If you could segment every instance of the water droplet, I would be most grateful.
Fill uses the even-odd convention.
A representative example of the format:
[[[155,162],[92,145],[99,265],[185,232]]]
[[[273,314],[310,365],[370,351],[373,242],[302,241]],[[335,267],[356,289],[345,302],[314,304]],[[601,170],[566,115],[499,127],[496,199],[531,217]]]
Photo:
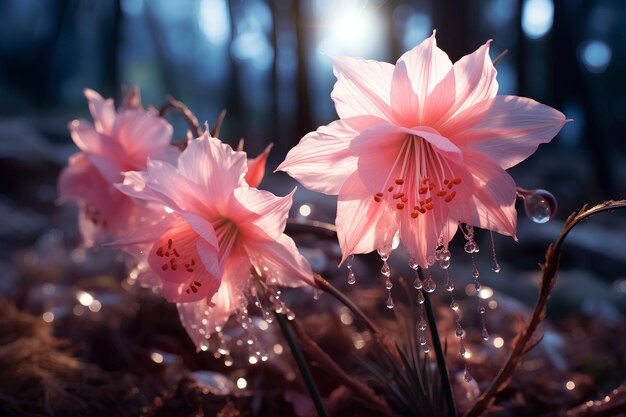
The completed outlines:
[[[383,265],[380,272],[381,272],[381,274],[387,277],[389,277],[391,274],[390,266],[388,265],[387,261],[384,261]]]
[[[408,264],[411,269],[416,270],[418,269],[419,265],[415,259],[414,258],[410,258]]]
[[[445,270],[449,268],[451,263],[449,259],[443,259],[439,261],[439,264],[440,268]]]
[[[388,291],[389,290],[393,287],[393,283],[391,282],[390,278],[387,278],[385,282],[385,287]]]
[[[485,314],[486,309],[485,308],[482,304],[478,306],[478,312],[481,314]]]
[[[462,357],[465,357],[466,353],[466,349],[464,344],[461,340],[460,347],[460,348],[459,352]]]
[[[394,308],[394,303],[392,298],[391,293],[389,293],[388,298],[386,304],[387,308],[392,309]]]
[[[432,277],[428,276],[426,280],[423,283],[423,288],[426,292],[430,293],[434,292],[436,288],[436,284]]]
[[[416,277],[413,284],[414,288],[418,290],[422,289],[423,287],[422,281],[420,280],[418,276],[416,276]]]
[[[422,333],[421,333],[418,338],[418,341],[421,346],[423,346],[427,344],[427,340],[424,334]]]
[[[472,277],[475,279],[477,279],[480,275],[478,268],[477,269],[476,265],[473,265],[472,270]]]
[[[421,332],[422,331],[426,330],[427,326],[427,324],[426,320],[422,317],[421,317],[418,323],[418,328]]]
[[[464,380],[469,383],[470,382],[471,382],[473,378],[470,373],[469,370],[469,368],[466,363],[464,373]]]
[[[441,254],[442,260],[447,261],[449,261],[451,258],[451,252],[447,249],[443,249],[441,252]]]
[[[465,243],[464,248],[465,252],[469,254],[476,252],[477,245],[476,244],[473,240],[470,240]]]
[[[388,260],[392,249],[391,245],[388,244],[377,250],[377,251],[382,261],[384,262]]]
[[[315,300],[319,300],[321,296],[322,293],[320,289],[314,288],[313,291],[313,299]]]
[[[453,300],[450,305],[450,308],[454,311],[458,311],[459,309],[459,305],[457,301]]]
[[[555,214],[558,206],[556,198],[549,192],[543,189],[529,190],[518,189],[518,195],[523,198],[525,211],[528,217],[534,222],[540,224],[548,222]]]
[[[501,269],[499,264],[495,258],[492,264],[492,269],[495,273],[499,273]]]
[[[356,277],[352,269],[349,269],[348,274],[348,284],[352,285],[356,283]]]
[[[486,328],[487,327],[483,327],[481,334],[482,339],[485,341],[489,340],[489,334]]]
[[[455,289],[454,284],[449,278],[446,282],[445,287],[446,291],[451,292]]]
[[[481,289],[481,284],[477,278],[474,282],[474,286],[476,293],[478,293]],[[477,295],[479,294],[475,294]]]
[[[425,302],[425,298],[422,291],[420,290],[418,294],[417,301],[418,304],[423,304]]]
[[[430,348],[429,348],[428,344],[425,344],[423,347],[423,352],[426,353],[426,354],[430,352]]]
[[[458,337],[462,337],[464,334],[464,332],[460,324],[457,324],[457,326],[455,330],[455,335]]]
[[[434,265],[435,261],[435,259],[434,255],[429,255],[426,260],[428,265],[429,266],[430,266]]]

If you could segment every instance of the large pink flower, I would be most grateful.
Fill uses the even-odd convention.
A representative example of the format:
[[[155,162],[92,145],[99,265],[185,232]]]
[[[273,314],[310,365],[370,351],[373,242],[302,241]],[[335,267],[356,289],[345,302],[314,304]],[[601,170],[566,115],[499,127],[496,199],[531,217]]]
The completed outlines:
[[[505,170],[524,160],[536,150],[539,144],[549,142],[559,131],[566,121],[562,113],[528,98],[497,95],[496,71],[489,56],[489,42],[453,65],[446,54],[437,47],[434,35],[403,55],[394,66],[387,63],[343,57],[332,59],[337,80],[332,95],[340,119],[306,135],[278,168],[289,173],[310,189],[329,194],[338,194],[337,228],[344,259],[351,254],[368,252],[388,247],[396,231],[412,257],[423,267],[428,267],[427,258],[434,253],[439,244],[447,244],[454,234],[459,222],[480,227],[515,237],[516,227],[516,185]]]
[[[132,100],[126,100],[129,106],[116,111],[112,99],[104,99],[95,91],[87,89],[83,92],[87,98],[94,125],[84,120],[74,120],[69,125],[72,139],[81,151],[71,157],[68,165],[61,173],[58,181],[59,201],[75,200],[79,206],[79,226],[86,246],[90,246],[108,236],[119,236],[127,232],[128,227],[135,221],[139,213],[132,200],[114,187],[114,183],[123,181],[122,172],[145,169],[148,157],[158,159],[174,160],[179,153],[176,148],[170,145],[172,134],[172,127],[153,110],[143,110],[136,89],[131,94]]]
[[[153,284],[161,287],[163,296],[169,301],[177,302],[182,321],[198,347],[204,338],[223,326],[227,319],[240,306],[240,301],[248,289],[252,268],[270,284],[297,286],[313,283],[312,271],[307,261],[298,251],[292,239],[283,233],[292,200],[292,193],[281,198],[249,186],[244,179],[247,170],[246,153],[237,151],[205,133],[203,137],[191,141],[178,159],[176,166],[160,161],[149,161],[145,172],[128,172],[118,188],[128,196],[167,207],[158,221],[139,223],[132,235],[117,244],[127,247],[133,253],[138,247],[144,250]]]

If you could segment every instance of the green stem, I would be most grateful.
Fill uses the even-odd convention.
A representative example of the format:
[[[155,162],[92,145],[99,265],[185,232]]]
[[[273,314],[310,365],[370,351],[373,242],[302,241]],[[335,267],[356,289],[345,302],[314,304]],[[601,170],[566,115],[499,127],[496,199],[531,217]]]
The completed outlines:
[[[425,301],[424,303],[428,324],[430,330],[433,346],[435,353],[442,386],[443,391],[444,389],[449,415],[452,417],[456,417],[457,415],[453,394],[444,354],[439,336],[436,321],[428,293],[423,291]],[[419,278],[423,281],[425,280],[423,272],[420,267],[418,269]]]
[[[303,355],[298,345],[293,332],[286,317],[281,314],[275,313],[276,319],[283,335],[290,347],[292,355],[298,366],[317,411],[318,417],[328,417],[328,414],[325,408],[320,394],[316,386],[309,368]]]

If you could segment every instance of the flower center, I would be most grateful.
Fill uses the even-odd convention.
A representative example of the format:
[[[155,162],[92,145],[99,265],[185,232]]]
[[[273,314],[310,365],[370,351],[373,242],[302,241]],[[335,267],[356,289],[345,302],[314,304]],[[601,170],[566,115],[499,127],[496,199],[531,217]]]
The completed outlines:
[[[163,259],[161,266],[162,272],[177,273],[187,273],[192,276],[197,267],[197,261],[195,255],[195,251],[191,250],[194,247],[185,238],[175,239],[171,237],[163,241],[163,244],[155,248],[155,252],[156,256]],[[197,280],[192,280],[189,285],[185,290],[187,294],[198,292],[198,288],[203,284]]]
[[[92,205],[87,205],[85,208],[85,216],[96,226],[100,226],[106,229],[108,225],[108,223],[103,214],[99,209]]]
[[[212,223],[218,242],[221,260],[225,260],[238,239],[239,233],[239,229],[235,223],[229,219],[225,218],[222,218]]]
[[[379,203],[385,198],[394,209],[401,211],[406,209],[414,219],[436,208],[438,204],[448,204],[455,198],[457,193],[454,188],[461,184],[462,180],[454,174],[447,160],[438,153],[429,142],[420,136],[408,135],[403,143],[385,182],[384,188],[374,195],[374,200]]]

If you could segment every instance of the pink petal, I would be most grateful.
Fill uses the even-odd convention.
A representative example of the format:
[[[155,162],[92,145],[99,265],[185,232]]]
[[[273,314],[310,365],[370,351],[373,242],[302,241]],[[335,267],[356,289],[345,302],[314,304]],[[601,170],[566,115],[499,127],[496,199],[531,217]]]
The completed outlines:
[[[483,153],[499,164],[501,168],[507,169],[524,160],[535,152],[539,144],[546,143],[552,140],[567,121],[562,113],[555,109],[528,98],[513,96],[497,96],[480,122],[469,129],[460,133],[452,139],[459,145]]]
[[[351,254],[368,253],[380,248],[390,243],[397,230],[397,221],[395,214],[386,201],[376,202],[372,196],[360,180],[359,175],[355,173],[345,182],[339,194],[337,206],[337,214],[336,223],[339,243],[342,250],[343,256],[341,263]]]
[[[263,242],[274,241],[281,236],[285,228],[295,189],[291,193],[284,197],[278,197],[269,192],[249,187],[240,187],[234,190],[231,202],[228,207],[229,216],[237,225],[242,235],[242,239]]]
[[[459,148],[446,138],[440,135],[433,129],[423,126],[412,129],[385,124],[375,126],[361,133],[351,143],[350,148],[354,155],[358,157],[357,169],[361,180],[372,196],[383,191],[397,178],[404,178],[403,171],[414,166],[419,162],[416,155],[407,155],[403,150],[403,146],[408,137],[412,136],[421,137],[449,160],[462,162],[462,155]],[[412,172],[416,170],[412,168]]]
[[[356,160],[349,148],[350,142],[359,132],[350,125],[364,129],[379,123],[380,119],[374,117],[362,116],[342,120],[335,121],[326,126],[321,127],[303,137],[298,145],[290,150],[284,162],[280,164],[277,170],[285,171],[309,189],[331,195],[337,195],[343,183],[356,169]]]
[[[248,159],[247,163],[248,165],[248,170],[245,176],[246,182],[252,187],[258,187],[262,181],[265,174],[266,164],[269,153],[273,146],[273,144],[269,144],[265,149],[260,155],[253,159]]]
[[[136,166],[136,168],[140,168],[144,166],[148,157],[160,152],[168,146],[172,138],[173,128],[166,120],[149,112],[141,110],[127,110],[120,113],[117,118],[113,130],[112,135],[123,148],[125,153]]]
[[[219,139],[210,137],[207,132],[201,137],[191,141],[187,147],[181,154],[178,161],[178,172],[200,186],[203,191],[200,195],[210,195],[215,205],[223,208],[229,196],[233,189],[244,183],[243,178],[247,168],[246,163],[246,154],[242,152],[235,152],[229,145],[222,143]]]
[[[333,69],[337,81],[331,94],[338,114],[342,119],[354,116],[365,115],[372,115],[387,120],[391,120],[390,97],[390,87],[394,66],[390,64],[376,61],[345,57],[332,57]]]
[[[510,236],[516,239],[517,214],[515,209],[516,193],[516,185],[510,175],[487,157],[480,153],[466,151],[464,157],[467,168],[474,178],[474,184],[473,201],[465,204],[465,214],[458,217],[459,221]]]
[[[391,97],[392,107],[395,118],[407,127],[423,124],[428,124],[427,120],[433,119],[427,114],[432,111],[430,101],[436,104],[435,98],[439,99],[443,92],[449,93],[450,88],[445,91],[438,91],[436,96],[428,98],[438,84],[443,80],[453,67],[451,62],[446,53],[436,46],[435,31],[433,35],[411,50],[407,52],[397,61],[393,76],[391,88]],[[450,104],[449,95],[445,102]]]
[[[441,132],[455,131],[455,125],[465,122],[465,118],[457,118],[456,116],[465,110],[477,104],[485,101],[492,100],[497,96],[498,84],[496,80],[496,70],[489,56],[489,46],[491,41],[489,41],[474,52],[465,56],[455,63],[452,71],[447,77],[454,77],[454,83],[456,91],[456,98],[455,103],[442,119],[442,124],[435,126]]]
[[[87,196],[92,195],[97,189],[106,184],[96,169],[83,152],[78,152],[70,157],[68,164],[62,171],[59,176],[58,183],[59,204],[72,200],[82,200]]]
[[[407,210],[398,215],[400,226],[400,237],[403,244],[411,256],[422,268],[428,268],[427,257],[434,254],[438,244],[439,237],[444,230],[444,226],[448,226],[447,206],[440,204],[433,209],[414,218],[410,216]]]
[[[299,252],[294,242],[289,236],[282,234],[277,240],[273,242],[245,244],[245,248],[249,256],[253,266],[259,275],[267,278],[267,283],[295,287],[307,284],[313,285],[313,273],[307,260]]]
[[[99,133],[109,134],[113,129],[116,117],[116,113],[113,100],[110,98],[105,100],[100,94],[93,90],[89,89],[85,89],[83,92],[88,101],[88,106],[93,118],[96,129]]]

